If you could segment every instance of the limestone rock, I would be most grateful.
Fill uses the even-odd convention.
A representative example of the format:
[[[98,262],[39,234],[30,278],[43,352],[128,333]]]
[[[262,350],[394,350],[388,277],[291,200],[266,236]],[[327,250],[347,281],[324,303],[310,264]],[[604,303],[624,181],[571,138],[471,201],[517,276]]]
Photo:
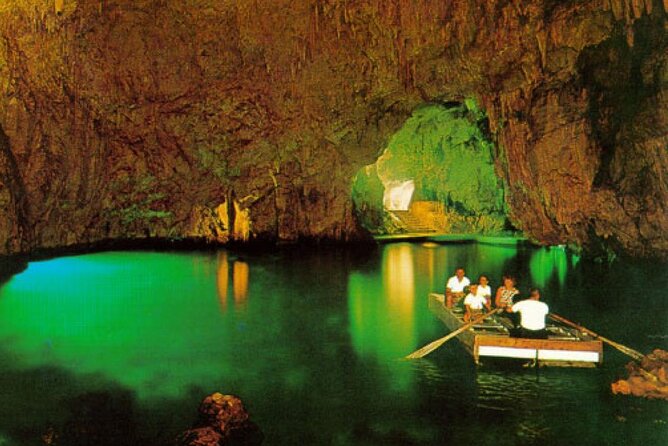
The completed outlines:
[[[505,196],[511,219],[530,237],[545,243],[573,243],[609,254],[668,256],[668,201],[667,168],[668,108],[666,2],[626,0],[568,1],[529,0],[521,2],[468,0],[454,2],[309,0],[303,1],[153,0],[64,0],[60,3],[2,0],[0,8],[0,121],[8,142],[0,146],[0,253],[30,252],[34,249],[92,243],[110,239],[203,237],[219,243],[235,236],[276,240],[323,239],[350,240],[365,237],[353,215],[351,184],[359,169],[376,161],[389,139],[419,105],[477,99],[489,117],[489,132],[496,146],[495,171],[509,187]],[[219,205],[233,201],[227,219],[219,218]]]
[[[629,373],[629,378],[620,380],[611,385],[612,393],[618,394],[630,395],[647,398],[668,399],[668,379],[666,374],[668,369],[668,351],[657,349],[645,357],[640,365],[634,362],[629,363],[626,367]]]
[[[239,398],[232,395],[226,395],[216,392],[206,397],[200,405],[198,418],[193,428],[183,433],[178,440],[178,444],[184,446],[208,446],[241,445],[254,446],[262,443],[263,437],[257,426],[249,420],[249,416]]]

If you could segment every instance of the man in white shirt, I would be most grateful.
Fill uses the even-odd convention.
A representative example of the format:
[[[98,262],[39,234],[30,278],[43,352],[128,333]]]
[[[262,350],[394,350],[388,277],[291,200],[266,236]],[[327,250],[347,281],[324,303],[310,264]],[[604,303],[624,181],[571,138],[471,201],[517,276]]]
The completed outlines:
[[[534,288],[530,290],[530,298],[517,303],[512,306],[512,311],[519,313],[521,317],[520,322],[520,337],[536,339],[547,339],[547,334],[545,322],[545,318],[549,311],[548,305],[539,301],[540,297],[540,293],[538,289]]]
[[[481,314],[484,307],[486,307],[489,312],[491,309],[491,305],[489,301],[484,296],[480,296],[477,292],[479,287],[475,284],[471,284],[469,290],[469,294],[465,297],[464,301],[464,305],[466,309],[466,313],[464,317],[464,321],[467,322],[477,316]]]
[[[464,268],[458,267],[455,271],[455,275],[449,278],[446,284],[446,289],[445,293],[446,299],[446,306],[449,308],[465,295],[464,288],[470,285],[470,280],[465,275]]]

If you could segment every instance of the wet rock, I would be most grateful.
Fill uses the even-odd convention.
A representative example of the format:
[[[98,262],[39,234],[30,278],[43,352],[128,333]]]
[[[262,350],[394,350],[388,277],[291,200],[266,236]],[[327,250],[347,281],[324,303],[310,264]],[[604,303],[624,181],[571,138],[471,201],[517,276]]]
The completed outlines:
[[[212,427],[204,427],[200,428],[195,428],[185,432],[180,439],[178,443],[179,445],[196,446],[217,446],[223,444],[223,437],[217,430]]]
[[[241,445],[248,446],[261,445],[263,437],[258,427],[252,422],[240,399],[232,395],[224,395],[217,392],[206,397],[200,405],[198,412],[198,418],[192,429],[184,432],[178,440],[177,444],[181,446],[224,446]]]
[[[0,144],[0,254],[120,239],[193,237],[219,242],[238,238],[351,240],[365,237],[353,215],[351,183],[359,169],[376,161],[389,139],[420,104],[478,99],[489,118],[489,134],[495,144],[495,171],[507,186],[505,197],[513,223],[531,237],[543,243],[578,244],[594,251],[668,257],[668,189],[666,185],[668,125],[666,2],[607,0],[585,2],[464,0],[455,2],[371,2],[270,0],[261,2],[153,0],[65,0],[56,12],[52,2],[2,0],[0,10],[0,123],[9,144]],[[224,203],[229,203],[227,215],[218,213]]]
[[[640,364],[633,362],[629,363],[626,367],[629,373],[629,377],[611,384],[613,394],[621,394],[649,398],[665,399],[668,400],[668,379],[667,375],[668,365],[668,352],[656,348],[651,354],[646,356]]]

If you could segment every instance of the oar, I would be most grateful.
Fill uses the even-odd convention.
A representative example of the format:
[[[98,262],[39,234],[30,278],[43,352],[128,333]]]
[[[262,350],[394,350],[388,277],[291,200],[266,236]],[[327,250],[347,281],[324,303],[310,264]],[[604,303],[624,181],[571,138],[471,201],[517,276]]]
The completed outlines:
[[[441,338],[430,343],[410,354],[405,357],[407,359],[417,359],[425,356],[433,351],[452,338],[465,331],[474,325],[479,323],[496,313],[501,311],[505,308],[498,308],[485,314],[462,326],[458,329]]]
[[[642,359],[646,356],[641,353],[631,348],[618,343],[602,336],[586,328],[568,320],[554,313],[550,313],[549,316],[553,319],[561,322],[587,333],[600,340],[607,343],[618,350],[627,355],[638,361],[642,361]]]

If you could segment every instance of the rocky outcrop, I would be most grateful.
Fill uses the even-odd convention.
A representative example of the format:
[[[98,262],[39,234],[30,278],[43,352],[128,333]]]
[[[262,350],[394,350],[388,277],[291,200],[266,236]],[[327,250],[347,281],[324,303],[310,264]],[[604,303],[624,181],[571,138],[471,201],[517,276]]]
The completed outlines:
[[[351,184],[358,169],[375,161],[391,136],[418,105],[476,98],[488,114],[490,136],[496,144],[496,173],[506,182],[506,201],[513,224],[543,243],[573,243],[604,252],[648,256],[668,256],[667,182],[668,82],[665,2],[654,0],[409,1],[280,0],[239,2],[230,0],[79,0],[49,1],[5,0],[0,7],[0,126],[9,139],[0,138],[0,251],[10,253],[123,238],[200,238],[218,242],[248,238],[295,240],[305,238],[347,240],[363,237],[352,211]]]
[[[231,395],[225,395],[217,392],[206,397],[200,405],[198,419],[193,428],[183,433],[176,443],[181,446],[214,446],[235,445],[254,446],[262,444],[264,438],[257,426],[249,420],[249,416],[240,399]]]
[[[629,373],[629,378],[619,380],[611,385],[612,392],[615,394],[631,395],[653,399],[663,399],[668,400],[668,378],[667,374],[668,366],[668,352],[656,348],[651,354],[646,356],[640,364],[633,362],[629,363],[626,367]]]

